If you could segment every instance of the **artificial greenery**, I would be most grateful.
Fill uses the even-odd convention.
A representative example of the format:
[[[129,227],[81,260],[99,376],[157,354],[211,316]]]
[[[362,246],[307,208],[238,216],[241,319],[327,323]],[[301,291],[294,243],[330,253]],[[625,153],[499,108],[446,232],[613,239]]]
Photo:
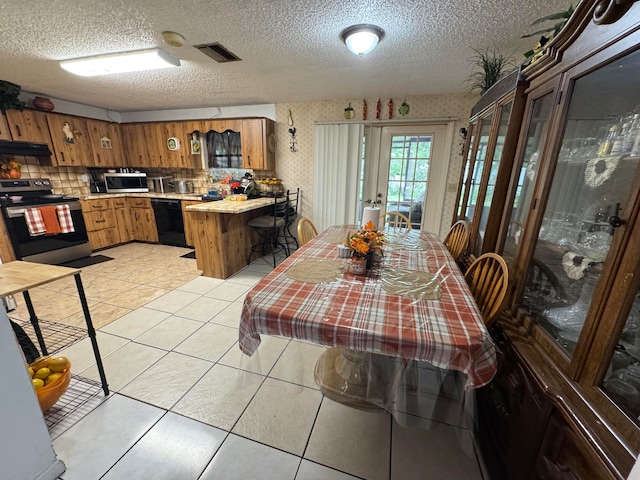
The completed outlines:
[[[532,26],[538,25],[546,22],[559,20],[553,26],[528,34],[522,36],[521,38],[526,38],[541,35],[540,40],[533,49],[524,53],[525,58],[529,58],[540,51],[548,41],[559,33],[565,25],[575,10],[572,4],[567,10],[558,12],[535,20],[531,25]]]
[[[496,50],[487,48],[483,50],[472,48],[475,54],[468,59],[472,68],[472,72],[467,81],[470,92],[477,92],[483,94],[509,72],[513,66],[514,62],[513,58],[502,54]]]
[[[18,96],[20,92],[21,87],[13,83],[6,81],[0,80],[0,111],[4,112],[5,111],[11,109],[24,110],[24,103],[18,100]]]

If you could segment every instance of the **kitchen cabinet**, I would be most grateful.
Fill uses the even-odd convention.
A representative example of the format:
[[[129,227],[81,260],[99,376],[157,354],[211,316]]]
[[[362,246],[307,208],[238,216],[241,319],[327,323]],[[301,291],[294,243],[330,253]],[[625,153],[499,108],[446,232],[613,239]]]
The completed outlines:
[[[0,113],[0,140],[12,140],[11,133],[9,129],[9,125],[6,117],[4,114]]]
[[[242,150],[243,168],[258,170],[275,170],[275,147],[274,124],[272,120],[264,118],[258,118],[254,119],[243,119],[242,123],[241,140]]]
[[[184,122],[162,122],[155,124],[159,151],[162,151],[162,157],[163,167],[174,168],[196,168],[196,163],[194,157],[199,160],[200,156],[191,155],[191,144],[190,146],[191,135],[188,133]]]
[[[133,228],[129,209],[129,205],[126,197],[117,197],[112,200],[119,236],[119,242],[122,243],[128,242],[134,240]]]
[[[92,251],[115,245],[120,243],[120,236],[117,224],[117,221],[111,199],[97,199],[95,200],[81,200],[82,211],[89,239]]]
[[[131,220],[134,238],[136,240],[154,243],[158,243],[158,233],[153,209],[149,198],[141,198],[131,197],[127,199],[130,210]]]
[[[212,130],[221,133],[230,130],[236,132],[241,132],[243,123],[243,119],[235,119],[201,120],[201,132],[205,133]]]
[[[52,158],[57,166],[93,166],[93,160],[89,136],[86,122],[84,118],[60,114],[48,113],[46,116],[54,154]]]
[[[525,101],[524,91],[525,83],[519,80],[519,70],[516,69],[491,88],[472,109],[470,122],[467,128],[467,140],[463,153],[464,160],[457,194],[456,209],[452,223],[462,219],[471,223],[470,254],[476,256],[495,250],[498,232],[518,138],[518,129],[508,126],[521,123]]]
[[[479,434],[484,450],[500,467],[495,478],[509,478],[509,463],[521,458],[521,478],[626,479],[640,450],[640,294],[640,137],[640,91],[632,80],[640,75],[640,3],[586,0],[579,3],[573,16],[538,61],[521,69],[521,80],[526,86],[523,118],[521,123],[509,123],[507,130],[517,129],[518,138],[503,206],[494,197],[491,206],[502,210],[494,249],[509,263],[512,294],[497,324],[514,351],[512,372],[525,371],[527,376],[505,372],[496,375],[493,394],[478,395]],[[500,399],[512,395],[524,402],[534,395],[545,408],[510,408],[500,421],[495,421],[495,403],[509,405]],[[518,430],[527,442],[514,441],[506,454],[499,440],[513,435]],[[535,424],[545,425],[544,434],[534,428]],[[520,375],[526,382],[508,380]]]
[[[120,126],[122,135],[127,166],[136,167],[151,167],[151,161],[148,153],[144,128],[144,124],[138,123],[133,123],[131,124],[123,124]]]
[[[86,119],[87,128],[92,152],[93,166],[98,167],[122,167],[127,166],[124,155],[123,142],[119,125],[116,123],[90,119]]]
[[[46,113],[33,110],[7,110],[5,113],[11,134],[12,140],[30,142],[51,145],[51,136],[49,132]]]
[[[193,227],[190,214],[186,212],[186,207],[190,205],[195,205],[203,202],[197,201],[181,200],[181,207],[182,211],[184,228],[186,243],[189,246],[194,247],[194,237],[193,239],[194,231],[194,227]]]

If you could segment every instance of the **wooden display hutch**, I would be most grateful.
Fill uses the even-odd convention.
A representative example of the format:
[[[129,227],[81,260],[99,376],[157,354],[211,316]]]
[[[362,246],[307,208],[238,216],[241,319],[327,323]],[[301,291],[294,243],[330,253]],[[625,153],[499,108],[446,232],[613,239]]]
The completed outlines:
[[[511,85],[514,101],[509,123],[497,122],[499,108],[511,93],[491,101],[474,116],[468,141],[463,179],[479,179],[477,190],[482,204],[489,205],[486,224],[479,213],[467,215],[470,182],[461,187],[458,216],[468,216],[479,233],[479,251],[495,250],[509,262],[513,293],[492,334],[500,348],[500,369],[491,384],[477,391],[478,409],[477,439],[491,479],[626,479],[640,450],[640,247],[640,88],[640,4],[632,0],[584,0],[538,61],[521,69],[518,80]],[[501,135],[504,143],[499,169],[486,170],[497,174],[491,198],[492,173],[469,175],[476,165],[494,163]],[[524,92],[522,121],[513,121],[520,89]],[[518,137],[516,148],[507,154],[512,135]],[[485,136],[486,153],[478,154],[481,136]]]

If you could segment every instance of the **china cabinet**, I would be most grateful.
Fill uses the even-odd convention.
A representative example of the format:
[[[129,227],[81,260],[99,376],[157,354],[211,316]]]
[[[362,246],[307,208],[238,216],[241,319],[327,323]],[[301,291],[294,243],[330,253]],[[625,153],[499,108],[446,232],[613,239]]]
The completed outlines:
[[[462,219],[471,223],[470,253],[476,256],[494,250],[498,233],[498,228],[504,203],[518,137],[517,129],[508,127],[521,122],[525,100],[524,91],[524,82],[519,80],[519,70],[516,69],[491,88],[472,109],[469,125],[466,130],[466,141],[463,155],[464,161],[457,193],[456,209],[452,223]]]
[[[583,0],[563,30],[555,37],[540,60],[521,69],[520,81],[525,89],[523,121],[506,125],[505,140],[514,129],[518,137],[502,202],[495,192],[488,211],[501,210],[499,217],[486,223],[496,228],[494,250],[502,254],[511,267],[512,295],[493,333],[502,353],[500,370],[491,384],[478,392],[480,445],[494,478],[517,478],[626,479],[640,450],[640,294],[640,95],[636,80],[640,75],[640,4],[634,1]],[[495,160],[495,152],[478,155],[480,138],[486,134],[489,151],[491,134],[482,126],[492,113],[487,111],[472,128],[467,157],[467,177],[480,157],[485,164]],[[482,202],[461,199],[472,197],[470,182],[461,189],[458,215],[467,216],[469,208]],[[482,233],[482,215],[473,211],[474,226]],[[489,238],[487,225],[482,249]],[[483,188],[489,193],[491,181]],[[477,189],[480,198],[482,181]]]

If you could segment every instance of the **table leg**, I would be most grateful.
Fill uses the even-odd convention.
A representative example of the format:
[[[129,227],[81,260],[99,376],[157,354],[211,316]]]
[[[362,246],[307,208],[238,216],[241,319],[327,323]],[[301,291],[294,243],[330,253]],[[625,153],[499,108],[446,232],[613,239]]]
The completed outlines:
[[[99,374],[101,379],[103,391],[104,391],[105,395],[109,395],[109,391],[105,373],[96,338],[96,333],[91,318],[86,298],[81,279],[80,273],[76,273],[74,276],[87,327],[87,332],[91,342],[95,357]]]
[[[29,294],[27,290],[22,292],[30,317],[30,321],[34,329],[41,351],[43,356],[49,355],[39,326],[39,321],[37,317]]]

